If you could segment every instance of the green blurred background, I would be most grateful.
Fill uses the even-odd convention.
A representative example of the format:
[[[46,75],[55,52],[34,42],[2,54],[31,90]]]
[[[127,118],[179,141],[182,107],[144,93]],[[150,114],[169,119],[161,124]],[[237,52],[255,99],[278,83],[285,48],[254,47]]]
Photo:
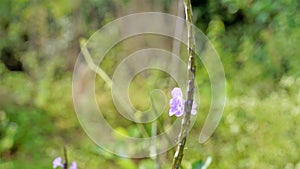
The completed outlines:
[[[95,168],[146,169],[155,168],[157,160],[163,168],[169,168],[172,159],[173,149],[161,155],[155,160],[150,158],[138,159],[126,159],[105,152],[89,139],[80,126],[73,108],[71,88],[72,73],[76,59],[80,51],[80,39],[88,39],[97,29],[115,19],[128,14],[150,11],[163,12],[178,15],[178,2],[169,0],[34,0],[0,0],[0,165],[0,169],[13,169],[52,168],[52,160],[58,156],[62,156],[62,148],[65,144],[68,149],[69,159],[77,161],[79,168]],[[224,115],[216,131],[209,141],[201,145],[196,141],[210,104],[210,84],[207,74],[200,61],[197,61],[197,81],[201,95],[201,102],[198,118],[189,137],[194,138],[188,141],[183,162],[183,167],[196,169],[200,159],[204,161],[209,155],[213,159],[210,168],[231,169],[235,168],[268,169],[300,169],[300,30],[300,2],[296,0],[192,0],[195,24],[205,33],[215,46],[223,63],[227,80],[227,99]],[[138,77],[130,90],[135,93],[133,100],[134,105],[143,109],[148,108],[147,92],[154,88],[162,88],[168,93],[175,85],[165,73],[153,71]],[[124,134],[132,136],[139,135],[140,128],[132,123],[118,119],[118,114],[109,99],[109,89],[105,88],[105,82],[98,77],[96,90],[98,101],[104,104],[103,108],[111,124]],[[115,56],[103,61],[101,67],[111,75],[114,71],[108,68],[116,66],[120,60],[119,55],[129,54],[138,47],[119,44],[109,55]],[[154,47],[162,46],[172,50],[172,39],[161,37],[161,42]],[[175,119],[165,116],[161,120],[166,124]],[[144,125],[144,132],[151,134],[151,125]],[[139,36],[127,41],[138,42]]]

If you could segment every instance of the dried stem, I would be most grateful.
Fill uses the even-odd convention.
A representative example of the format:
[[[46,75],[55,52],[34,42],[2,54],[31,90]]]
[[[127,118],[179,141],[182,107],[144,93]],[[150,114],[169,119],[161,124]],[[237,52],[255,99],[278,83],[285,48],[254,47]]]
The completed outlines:
[[[195,44],[194,37],[194,33],[192,27],[192,12],[190,0],[183,0],[184,2],[185,12],[185,16],[187,24],[188,38],[188,42],[187,47],[189,60],[188,61],[188,71],[187,92],[187,99],[185,103],[184,110],[184,115],[182,121],[181,130],[178,139],[179,142],[176,151],[174,155],[172,166],[172,169],[179,169],[181,165],[181,163],[184,153],[183,154],[184,149],[187,139],[190,123],[190,116],[192,108],[194,93],[194,89],[195,69],[196,71],[194,52],[193,52]]]

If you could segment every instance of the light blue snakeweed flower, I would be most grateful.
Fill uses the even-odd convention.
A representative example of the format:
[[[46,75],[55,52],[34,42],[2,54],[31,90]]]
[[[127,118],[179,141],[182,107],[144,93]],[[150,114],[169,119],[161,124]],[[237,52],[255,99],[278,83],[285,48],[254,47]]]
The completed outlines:
[[[64,168],[64,163],[63,165],[62,158],[60,157],[58,157],[54,159],[53,164],[53,169],[54,169],[58,167]],[[78,169],[77,164],[74,160],[72,163],[72,164],[69,169]]]
[[[182,116],[184,112],[184,108],[185,100],[183,99],[183,95],[181,89],[179,88],[174,88],[171,93],[172,97],[172,99],[170,101],[170,105],[169,116],[173,116],[174,115],[178,117]],[[191,113],[192,115],[196,115],[197,111],[197,105],[194,100],[192,107]]]
[[[58,167],[64,168],[63,167],[62,158],[60,157],[58,157],[54,159],[53,163],[53,167],[54,169]]]
[[[77,164],[77,163],[73,161],[72,164],[69,169],[78,169]]]

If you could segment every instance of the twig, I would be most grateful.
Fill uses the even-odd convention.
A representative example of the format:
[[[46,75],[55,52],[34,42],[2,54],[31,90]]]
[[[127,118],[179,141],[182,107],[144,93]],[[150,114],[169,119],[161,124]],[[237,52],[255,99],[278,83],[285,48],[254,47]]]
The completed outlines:
[[[105,73],[105,71],[96,65],[95,65],[89,52],[87,48],[83,43],[81,46],[81,51],[87,63],[89,68],[98,74],[106,83],[109,88],[113,87],[112,86],[112,81],[109,76]]]
[[[188,58],[189,56],[188,65],[188,72],[187,93],[187,99],[185,103],[184,110],[184,115],[182,120],[181,131],[180,131],[178,140],[179,142],[176,151],[174,155],[172,166],[172,169],[179,169],[181,165],[181,163],[184,153],[183,154],[184,149],[187,139],[190,123],[190,117],[193,101],[194,92],[194,88],[195,70],[196,70],[194,58],[194,52],[193,52],[195,44],[194,37],[194,33],[192,29],[192,12],[190,0],[184,0],[185,13],[186,23],[187,21],[188,41],[187,47],[188,51]]]

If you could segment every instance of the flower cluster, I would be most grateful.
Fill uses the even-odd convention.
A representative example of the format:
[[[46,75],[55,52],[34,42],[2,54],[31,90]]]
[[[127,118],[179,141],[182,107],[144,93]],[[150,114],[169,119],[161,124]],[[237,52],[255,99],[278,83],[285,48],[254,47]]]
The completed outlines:
[[[60,157],[58,157],[54,159],[53,164],[53,169],[57,168],[58,167],[64,168],[64,164],[62,162],[62,158]],[[69,169],[78,169],[77,164],[77,163],[73,161]]]
[[[184,112],[184,108],[185,100],[183,99],[183,95],[181,89],[179,88],[174,88],[171,93],[172,97],[172,99],[170,101],[170,105],[169,116],[170,116],[174,115],[178,117],[182,116]],[[193,103],[191,113],[193,115],[195,115],[197,112],[197,105],[194,101]]]

